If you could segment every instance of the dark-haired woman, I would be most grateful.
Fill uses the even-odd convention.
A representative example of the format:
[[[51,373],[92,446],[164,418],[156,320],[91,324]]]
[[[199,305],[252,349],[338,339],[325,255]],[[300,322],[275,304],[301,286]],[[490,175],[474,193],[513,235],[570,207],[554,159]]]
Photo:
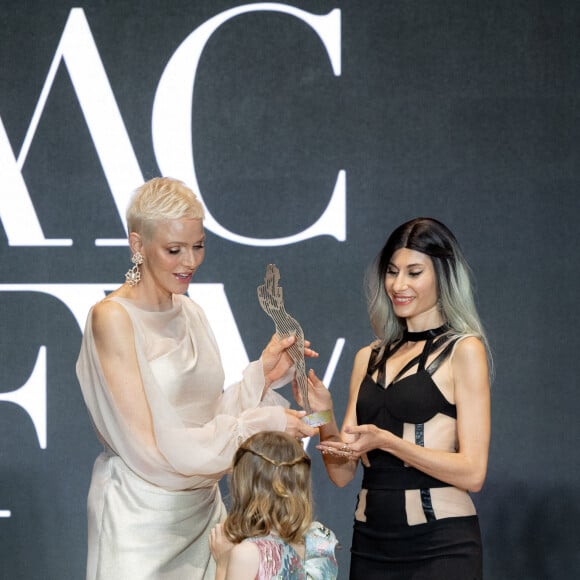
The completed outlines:
[[[378,257],[367,283],[369,315],[377,340],[359,351],[354,361],[349,398],[341,434],[335,422],[321,428],[321,449],[330,479],[341,488],[353,479],[360,458],[365,471],[355,513],[350,579],[394,579],[473,580],[482,578],[482,551],[478,517],[468,492],[480,491],[486,475],[490,434],[489,348],[474,304],[467,263],[455,238],[446,226],[431,218],[418,218],[401,225],[392,233]],[[311,396],[314,410],[330,407],[329,396],[316,376],[310,372]]]

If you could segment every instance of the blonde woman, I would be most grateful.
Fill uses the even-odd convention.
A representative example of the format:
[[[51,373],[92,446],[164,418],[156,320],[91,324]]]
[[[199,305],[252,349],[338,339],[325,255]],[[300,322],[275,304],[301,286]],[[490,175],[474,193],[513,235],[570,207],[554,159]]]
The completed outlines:
[[[179,180],[155,177],[136,190],[126,215],[133,266],[126,275],[126,282],[90,310],[77,365],[77,374],[90,416],[104,449],[95,462],[88,499],[88,580],[132,579],[213,580],[216,571],[208,546],[209,531],[226,516],[217,482],[228,469],[239,442],[264,429],[285,431],[296,437],[311,436],[314,431],[301,422],[301,414],[278,406],[263,406],[273,382],[287,374],[292,361],[285,351],[294,341],[272,338],[259,360],[249,364],[240,382],[224,390],[224,373],[217,344],[202,308],[184,294],[205,257],[205,240],[202,205],[191,190]],[[307,347],[306,356],[317,355]]]

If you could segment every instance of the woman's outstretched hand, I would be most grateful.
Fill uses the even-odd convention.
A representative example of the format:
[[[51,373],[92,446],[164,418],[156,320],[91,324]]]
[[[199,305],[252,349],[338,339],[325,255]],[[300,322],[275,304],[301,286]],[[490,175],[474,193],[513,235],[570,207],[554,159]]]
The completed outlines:
[[[330,410],[333,408],[333,403],[331,395],[324,383],[320,380],[312,369],[310,369],[307,376],[308,382],[308,401],[313,412],[318,412]],[[299,406],[304,407],[306,403],[302,400],[302,396],[296,380],[295,378],[292,382],[293,394],[296,402]]]
[[[285,432],[298,439],[315,436],[318,432],[316,428],[311,427],[301,419],[306,415],[306,411],[299,411],[291,409],[285,409],[287,421]]]
[[[386,431],[379,428],[374,425],[370,425],[348,426],[344,428],[344,433],[350,436],[354,436],[355,440],[349,443],[328,440],[320,443],[317,447],[323,454],[340,457],[350,460],[355,460],[360,459],[364,465],[368,466],[368,460],[366,454],[375,449],[384,448],[388,441],[390,434]]]
[[[275,333],[262,353],[261,357],[266,385],[267,387],[279,379],[285,376],[294,364],[292,359],[286,350],[292,346],[296,340],[294,336],[282,338]],[[304,357],[318,357],[318,353],[310,348],[310,341],[304,340]]]

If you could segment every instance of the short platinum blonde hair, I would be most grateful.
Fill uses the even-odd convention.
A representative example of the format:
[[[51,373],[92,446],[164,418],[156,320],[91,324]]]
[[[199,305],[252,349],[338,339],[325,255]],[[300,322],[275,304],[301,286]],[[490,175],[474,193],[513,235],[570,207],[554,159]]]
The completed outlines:
[[[149,180],[134,191],[126,215],[128,233],[134,232],[139,234],[146,239],[150,239],[156,223],[166,220],[187,218],[192,219],[203,219],[204,215],[203,206],[193,191],[181,181],[170,177],[157,177]]]

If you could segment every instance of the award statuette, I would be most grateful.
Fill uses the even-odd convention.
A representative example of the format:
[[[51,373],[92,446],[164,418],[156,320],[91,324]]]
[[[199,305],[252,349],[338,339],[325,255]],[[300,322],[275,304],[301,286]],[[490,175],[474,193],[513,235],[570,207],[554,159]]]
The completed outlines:
[[[331,411],[324,411],[313,413],[308,400],[308,383],[306,373],[304,357],[304,333],[299,323],[286,312],[284,304],[282,287],[278,284],[280,277],[279,269],[273,264],[269,264],[267,268],[264,283],[257,288],[260,305],[274,322],[278,336],[283,337],[294,335],[296,339],[293,345],[286,350],[294,362],[296,370],[296,379],[305,410],[307,414],[303,419],[309,426],[316,427],[328,423],[331,419]]]

